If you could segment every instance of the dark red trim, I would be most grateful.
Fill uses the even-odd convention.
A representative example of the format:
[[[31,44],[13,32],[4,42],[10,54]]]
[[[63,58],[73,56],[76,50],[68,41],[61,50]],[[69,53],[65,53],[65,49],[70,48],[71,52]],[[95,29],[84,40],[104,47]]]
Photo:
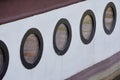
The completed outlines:
[[[93,76],[98,73],[99,73],[108,69],[117,63],[120,62],[120,52],[119,52],[110,57],[105,60],[103,60],[103,61],[96,64],[78,73],[74,75],[67,79],[65,80],[89,80],[87,79]]]
[[[20,19],[31,16],[37,14],[43,13],[48,11],[62,7],[72,4],[83,1],[86,1],[84,0],[0,0],[0,24],[6,23],[12,21]]]

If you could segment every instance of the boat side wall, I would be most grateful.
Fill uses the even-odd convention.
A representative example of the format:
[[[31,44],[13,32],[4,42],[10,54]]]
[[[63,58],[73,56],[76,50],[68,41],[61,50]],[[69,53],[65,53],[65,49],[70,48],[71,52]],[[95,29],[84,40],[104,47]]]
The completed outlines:
[[[104,31],[103,26],[103,16],[104,10],[106,6],[109,2],[113,2],[115,5],[117,10],[117,14],[119,14],[120,12],[120,4],[119,6],[120,1],[118,0],[99,0],[101,1],[93,0],[88,0],[64,7],[47,12],[42,14],[38,14],[30,17],[19,20],[4,24],[0,25],[0,40],[1,40],[7,45],[10,57],[9,60],[9,64],[8,69],[3,79],[4,80],[19,80],[17,79],[24,80],[41,80],[39,79],[46,80],[62,80],[66,79],[75,74],[82,71],[87,68],[110,57],[116,53],[120,51],[120,26],[119,28],[120,22],[120,16],[117,15],[117,18],[115,28],[112,34],[111,35],[107,35]],[[20,47],[22,40],[23,37],[27,31],[32,28],[36,28],[40,31],[43,38],[44,45],[43,50],[43,54],[41,59],[38,65],[34,68],[30,70],[25,68],[22,64],[20,57]],[[63,56],[58,56],[55,52],[55,51],[53,47],[53,35],[55,27],[57,23],[61,18],[66,18],[69,22],[71,26],[72,32],[72,38],[69,49],[68,50]],[[80,23],[83,13],[88,9],[93,11],[95,15],[96,21],[96,30],[95,35],[93,39],[90,44],[85,44],[81,41],[79,32],[80,27]]]

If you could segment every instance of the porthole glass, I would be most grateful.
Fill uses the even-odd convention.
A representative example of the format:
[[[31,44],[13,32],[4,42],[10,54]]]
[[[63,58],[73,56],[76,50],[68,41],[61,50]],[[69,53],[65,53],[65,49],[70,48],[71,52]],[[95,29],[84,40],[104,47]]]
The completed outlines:
[[[65,53],[69,47],[71,39],[71,28],[69,22],[65,19],[61,19],[61,21],[60,19],[56,25],[54,32],[53,42],[54,46],[54,48],[56,52],[59,56],[60,55],[66,54]]]
[[[113,21],[113,11],[111,7],[108,7],[105,14],[105,25],[107,30],[111,30],[111,26]]]
[[[93,22],[92,24],[92,19],[90,15],[86,15],[84,18],[82,26],[82,31],[83,37],[87,40],[89,40],[92,30]]]
[[[39,49],[39,42],[37,36],[33,34],[30,34],[26,39],[25,44],[24,42],[24,46],[23,50],[24,48],[23,52],[24,50],[23,54],[24,52],[24,57],[27,63],[33,64],[35,61],[37,57]]]
[[[80,29],[81,41],[82,39],[83,43],[87,44],[90,43],[94,35],[95,31],[96,24],[95,19],[95,17],[92,11],[91,10],[87,10],[83,15],[81,20]]]
[[[67,29],[65,24],[60,24],[56,32],[55,41],[56,41],[56,45],[59,50],[64,50],[66,43],[67,43],[68,33]]]
[[[28,30],[28,31],[25,35],[22,42],[21,47],[21,59],[23,64],[26,68],[31,69],[37,65],[42,55],[43,46],[43,42],[42,37],[39,31],[38,30],[33,28],[33,29]]]
[[[3,61],[4,56],[3,58],[3,53],[1,49],[0,50],[0,72],[3,66],[4,60]]]
[[[106,6],[103,19],[104,29],[107,34],[111,34],[113,31],[115,26],[116,18],[116,10],[115,5],[111,2]]]
[[[7,46],[1,41],[0,42],[0,80],[2,80],[2,79],[4,76],[6,72],[8,67],[9,57]]]

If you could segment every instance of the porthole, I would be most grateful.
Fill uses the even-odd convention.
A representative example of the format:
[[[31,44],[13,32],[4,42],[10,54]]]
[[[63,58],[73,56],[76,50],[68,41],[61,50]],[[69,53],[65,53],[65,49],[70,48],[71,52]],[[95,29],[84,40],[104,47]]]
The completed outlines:
[[[38,30],[34,28],[33,28],[29,30],[28,30],[24,36],[22,41],[20,53],[21,55],[21,59],[22,63],[27,69],[31,69],[35,67],[39,62],[41,58],[43,49],[43,40],[41,35],[39,31],[40,30]]]
[[[104,32],[105,30],[106,34],[111,34],[113,31],[115,26],[116,20],[116,8],[114,4],[115,3],[109,2],[111,3],[108,3],[104,11],[103,20]]]
[[[86,44],[90,43],[94,36],[96,27],[96,22],[94,14],[91,10],[87,10],[83,15],[81,20],[80,27],[80,33],[81,39],[84,44]]]
[[[56,25],[55,29],[54,30],[53,40],[53,44],[55,51],[58,55],[64,55],[68,49],[70,44],[72,35],[71,31],[71,27],[70,24],[67,19],[61,18],[63,19],[60,19]]]
[[[7,47],[1,40],[0,42],[0,80],[2,80],[2,79],[4,76],[7,70],[9,61],[9,56]]]

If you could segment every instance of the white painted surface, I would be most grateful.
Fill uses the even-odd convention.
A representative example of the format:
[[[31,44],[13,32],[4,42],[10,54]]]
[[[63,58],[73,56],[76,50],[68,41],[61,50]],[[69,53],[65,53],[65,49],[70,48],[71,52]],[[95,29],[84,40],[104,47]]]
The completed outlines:
[[[50,11],[49,12],[37,15],[27,18],[16,21],[2,25],[0,25],[0,40],[4,41],[8,48],[10,57],[8,69],[3,79],[4,80],[63,80],[78,72],[85,69],[90,66],[103,60],[109,57],[120,50],[120,22],[120,15],[119,17],[120,9],[120,2],[119,0],[89,0],[87,1],[81,2],[73,5],[58,9]],[[29,70],[24,67],[21,62],[20,55],[20,47],[22,39],[24,35],[30,28],[35,28],[39,29],[43,37],[44,47],[43,51],[43,55],[38,65],[33,69]],[[62,19],[60,18],[65,18],[70,22],[72,29],[72,38],[70,46],[68,50],[64,56],[60,56],[56,55],[56,54],[53,47],[53,34],[55,26],[59,19]],[[80,38],[79,29],[80,22],[82,15],[87,9],[91,9],[94,13],[96,18],[96,30],[94,38],[90,44],[86,45],[83,44]],[[103,29],[103,15],[104,9],[108,2],[110,2],[111,1],[116,5],[117,13],[117,20],[115,28],[112,34],[107,36]]]

